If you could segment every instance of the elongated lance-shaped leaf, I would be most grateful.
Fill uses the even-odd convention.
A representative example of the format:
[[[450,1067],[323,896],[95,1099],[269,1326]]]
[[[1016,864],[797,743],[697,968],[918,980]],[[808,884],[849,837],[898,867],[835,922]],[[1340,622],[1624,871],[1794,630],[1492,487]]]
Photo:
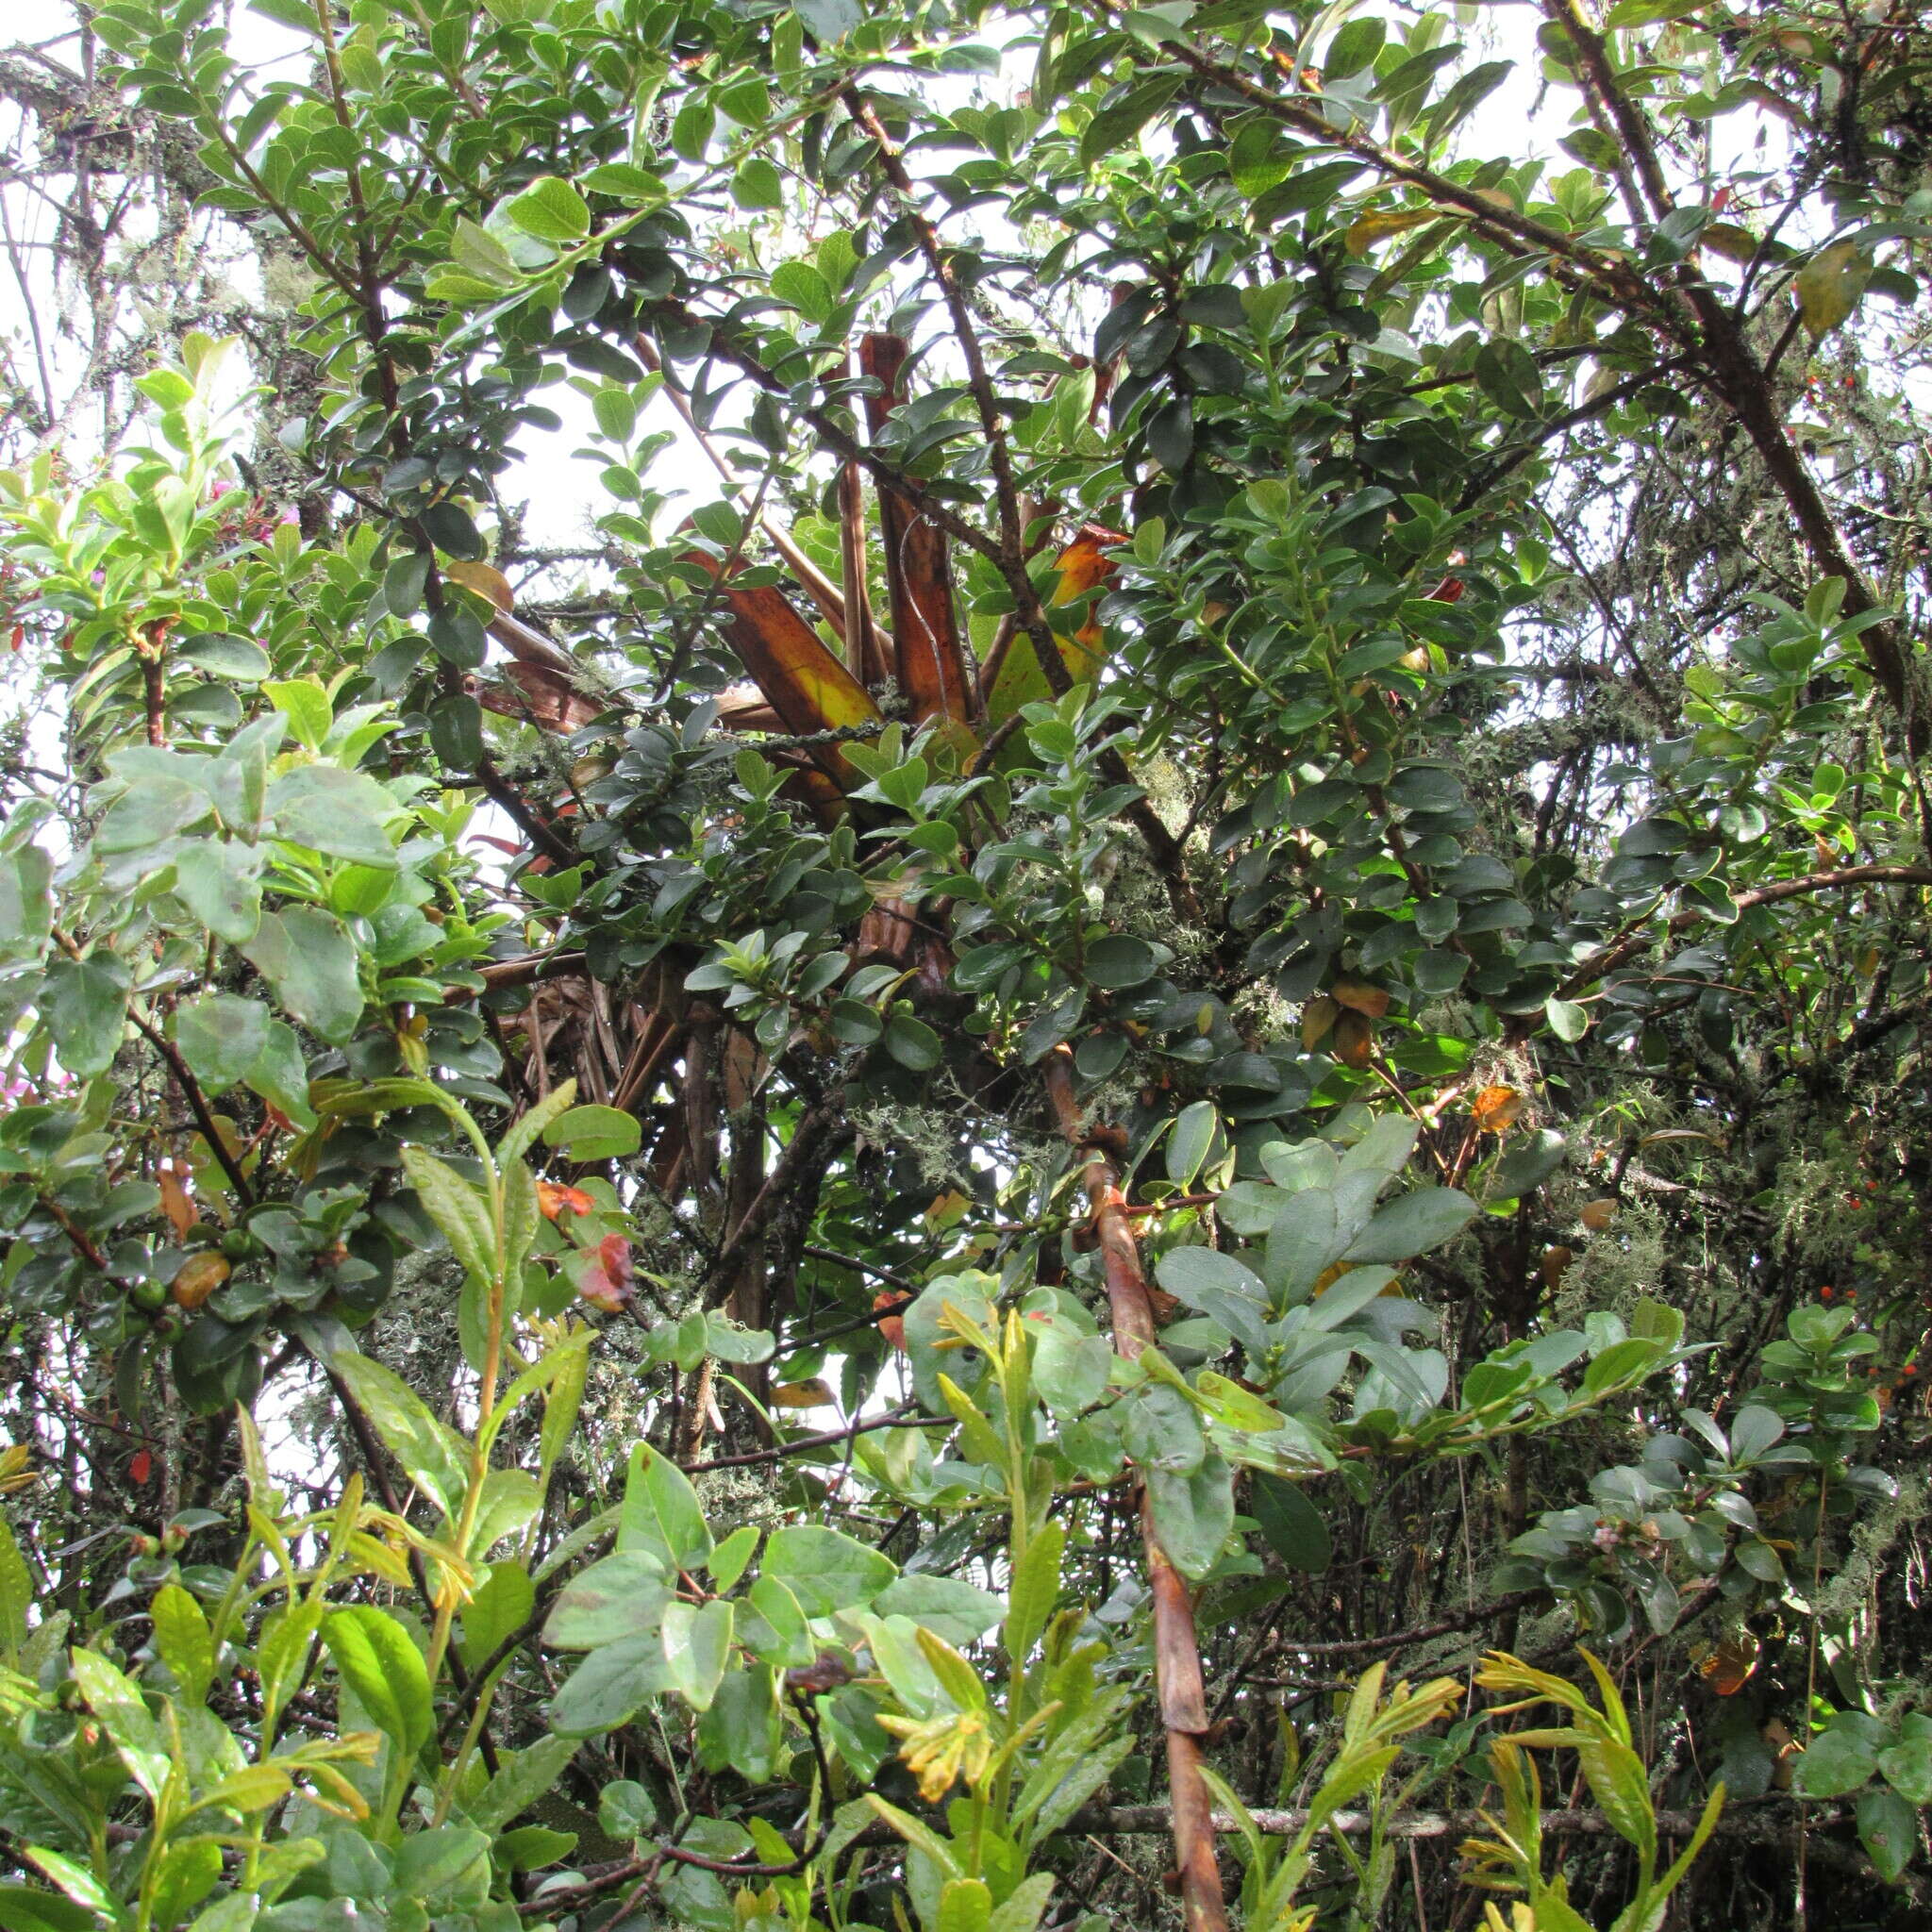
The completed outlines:
[[[880,522],[891,606],[896,676],[916,724],[939,716],[965,724],[972,709],[973,684],[959,637],[947,539],[936,524],[892,491],[880,491]],[[867,334],[860,342],[862,373],[880,384],[879,393],[866,397],[868,426],[874,435],[904,398],[902,377],[908,348],[903,339],[890,334]]]
[[[988,660],[983,678],[988,723],[1000,724],[1029,703],[1050,700],[1054,692],[1041,668],[1033,640],[1017,629],[1010,634],[1005,649]],[[1087,525],[1062,551],[1056,562],[1057,583],[1049,604],[1064,608],[1093,591],[1114,574],[1115,564],[1108,551],[1124,538],[1098,525]],[[1092,681],[1106,657],[1106,638],[1097,618],[1091,612],[1076,632],[1056,634],[1060,658],[1074,682]]]
[[[779,591],[772,587],[747,588],[726,580],[720,583],[718,593],[728,611],[724,631],[732,648],[787,730],[800,735],[884,722],[871,696]],[[811,761],[843,792],[864,782],[838,743],[810,747]],[[695,549],[688,557],[716,577],[721,573],[716,559]]]

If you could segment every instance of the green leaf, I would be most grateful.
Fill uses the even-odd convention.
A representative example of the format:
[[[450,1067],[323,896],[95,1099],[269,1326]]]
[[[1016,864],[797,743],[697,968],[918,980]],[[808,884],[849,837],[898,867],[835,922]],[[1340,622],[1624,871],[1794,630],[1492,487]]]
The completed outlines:
[[[747,156],[734,174],[731,192],[734,202],[740,208],[751,211],[782,208],[784,199],[782,177],[771,160],[762,155]]]
[[[89,1907],[57,1893],[22,1884],[7,1882],[0,1884],[0,1927],[6,1932],[92,1932],[97,1923],[96,1913]]]
[[[1023,1666],[1044,1629],[1060,1589],[1060,1571],[1065,1541],[1064,1527],[1058,1520],[1052,1520],[1035,1534],[1013,1573],[1009,1591],[1009,1607],[1001,1637],[1008,1659]]]
[[[295,1032],[282,1021],[270,1019],[262,1051],[245,1077],[247,1086],[279,1109],[298,1130],[308,1131],[316,1124],[316,1116],[308,1099],[308,1073]]]
[[[432,1735],[435,1724],[425,1661],[400,1623],[373,1606],[358,1606],[332,1611],[323,1622],[321,1635],[342,1681],[351,1689],[371,1718],[406,1757],[411,1757]]]
[[[708,1770],[715,1771],[728,1765],[752,1784],[768,1784],[785,1764],[787,1744],[777,1691],[776,1673],[767,1665],[727,1671],[697,1730],[700,1760]]]
[[[1792,288],[1805,325],[1814,343],[1845,323],[1857,308],[1873,272],[1871,258],[1859,242],[1846,239],[1824,247],[1793,279]]]
[[[486,1832],[498,1832],[557,1787],[579,1747],[579,1740],[550,1736],[539,1740],[522,1751],[506,1755],[503,1766],[478,1797],[463,1807],[471,1824]]]
[[[146,1705],[139,1687],[110,1661],[84,1646],[75,1646],[71,1654],[71,1666],[77,1689],[106,1730],[131,1775],[152,1801],[158,1799],[171,1773],[171,1755],[166,1738]]]
[[[1880,1753],[1876,1760],[1878,1768],[1891,1787],[1913,1805],[1932,1805],[1932,1739],[1919,1737],[1908,1739]]]
[[[288,720],[290,728],[300,742],[311,752],[319,752],[334,724],[333,702],[322,685],[311,678],[266,682],[261,689],[272,704]]]
[[[1212,1102],[1203,1100],[1191,1104],[1177,1116],[1168,1140],[1165,1167],[1169,1180],[1184,1190],[1190,1188],[1197,1177],[1212,1148],[1218,1126],[1218,1114]]]
[[[341,1044],[350,1039],[361,1018],[364,1004],[358,979],[356,948],[341,923],[316,908],[299,906],[263,914],[256,938],[242,948],[244,957],[262,973],[291,1017],[332,1043]]]
[[[108,1069],[120,1046],[126,1023],[126,1006],[132,979],[127,965],[114,953],[99,947],[83,961],[58,957],[48,965],[37,1004],[53,1040],[62,1066],[76,1078],[89,1079]]]
[[[1889,1884],[1897,1884],[1919,1848],[1918,1813],[1914,1807],[1894,1790],[1880,1788],[1863,1794],[1858,1801],[1855,1814],[1859,1840],[1880,1877]]]
[[[53,911],[50,886],[54,861],[37,846],[29,843],[0,853],[0,948],[22,955],[37,954],[51,933]]]
[[[520,1561],[508,1557],[489,1564],[486,1574],[462,1608],[459,1653],[465,1664],[474,1671],[487,1661],[506,1638],[521,1630],[529,1620],[535,1605],[535,1589],[527,1571]]]
[[[648,1699],[664,1688],[665,1666],[658,1630],[654,1628],[592,1651],[550,1702],[549,1716],[552,1731],[562,1737],[578,1738],[605,1733],[627,1722]]]
[[[1573,1043],[1582,1039],[1590,1024],[1589,1009],[1581,1004],[1551,995],[1545,1002],[1545,1014],[1551,1029],[1561,1041]]]
[[[499,1168],[507,1168],[523,1157],[545,1129],[571,1108],[576,1091],[576,1082],[573,1077],[561,1083],[528,1108],[503,1135],[496,1151]]]
[[[705,1566],[720,1591],[729,1591],[742,1575],[758,1547],[760,1532],[757,1525],[744,1524],[714,1547]]]
[[[1022,1881],[992,1914],[989,1924],[989,1932],[1035,1932],[1044,1912],[1056,1881],[1056,1875],[1049,1872],[1039,1872]]]
[[[859,0],[793,0],[793,8],[799,19],[823,48],[828,48],[857,28],[865,16]]]
[[[666,1682],[694,1710],[703,1712],[710,1707],[730,1658],[735,1609],[730,1602],[717,1597],[697,1606],[680,1599],[670,1602],[664,1612],[659,1637],[666,1662]]]
[[[174,892],[192,914],[215,936],[236,945],[245,945],[258,932],[260,915],[259,854],[252,847],[215,840],[202,840],[185,845],[176,853]]]
[[[1792,1776],[1793,1788],[1808,1797],[1826,1799],[1843,1796],[1864,1785],[1877,1768],[1877,1754],[1866,1740],[1849,1728],[1834,1726],[1816,1737],[1798,1758]]]
[[[418,520],[437,549],[461,560],[480,560],[485,553],[485,544],[473,517],[463,506],[450,499],[444,499],[425,507],[419,514]],[[442,609],[446,613],[452,607],[446,602]]]
[[[519,229],[537,240],[552,244],[566,245],[584,240],[591,230],[590,206],[573,185],[555,175],[541,176],[506,206],[505,213]]]
[[[379,870],[395,870],[397,854],[384,829],[385,822],[398,811],[394,799],[367,774],[322,764],[300,765],[274,779],[266,801],[277,837],[290,842],[343,860]]]
[[[770,1536],[761,1566],[762,1574],[785,1584],[808,1617],[825,1617],[842,1608],[870,1604],[897,1575],[897,1566],[884,1555],[838,1531],[819,1525],[785,1525]]]
[[[147,850],[175,834],[188,830],[210,815],[213,808],[208,792],[184,779],[160,774],[142,774],[108,809],[95,832],[93,842],[96,853],[110,855]]]
[[[1401,1263],[1432,1250],[1460,1232],[1478,1212],[1476,1204],[1458,1190],[1428,1186],[1399,1197],[1375,1214],[1365,1230],[1347,1250],[1344,1258],[1352,1262]]]
[[[0,1652],[11,1660],[27,1641],[29,1607],[35,1603],[37,1594],[33,1579],[11,1529],[4,1517],[0,1517]]]
[[[1261,1279],[1231,1255],[1203,1247],[1193,1246],[1171,1250],[1158,1261],[1156,1272],[1159,1286],[1191,1307],[1212,1318],[1257,1357],[1264,1355],[1270,1346],[1267,1324],[1269,1297]]]
[[[788,261],[774,268],[770,278],[771,292],[776,300],[796,310],[808,321],[817,324],[828,320],[837,305],[825,279],[815,267],[802,261]]]
[[[625,1158],[638,1152],[641,1142],[641,1126],[636,1117],[603,1105],[572,1107],[542,1127],[544,1144],[563,1150],[579,1162]]]
[[[496,1271],[496,1237],[488,1204],[462,1175],[425,1149],[411,1145],[401,1149],[402,1166],[423,1207],[463,1267],[481,1280],[492,1279]]]
[[[1108,935],[1087,947],[1082,963],[1082,974],[1090,983],[1104,990],[1122,991],[1141,985],[1155,976],[1174,957],[1167,947],[1128,935]]]
[[[1268,1542],[1289,1569],[1309,1573],[1324,1572],[1332,1559],[1332,1540],[1324,1518],[1296,1483],[1258,1471],[1252,1475],[1251,1510]]]
[[[999,1597],[963,1580],[919,1572],[898,1577],[875,1597],[872,1607],[880,1617],[904,1616],[958,1647],[972,1643],[1004,1617],[1006,1607]]]
[[[156,1648],[177,1684],[183,1701],[197,1706],[204,1701],[216,1666],[211,1631],[206,1615],[197,1601],[178,1584],[169,1583],[157,1592],[150,1608]]]
[[[487,1896],[489,1840],[483,1833],[466,1826],[444,1824],[405,1836],[396,1851],[391,1895],[445,1908],[460,1903],[479,1903]]]
[[[1183,1574],[1197,1582],[1214,1567],[1234,1523],[1232,1469],[1221,1457],[1210,1454],[1191,1473],[1182,1474],[1154,1466],[1145,1469],[1147,1492],[1157,1536],[1170,1559]]]
[[[331,1356],[327,1364],[408,1475],[454,1521],[467,1489],[466,1449],[460,1438],[434,1416],[421,1398],[389,1369],[366,1356],[344,1349]]]
[[[887,1024],[884,1038],[886,1049],[892,1058],[912,1072],[925,1072],[938,1065],[943,1055],[943,1047],[939,1036],[930,1026],[908,1014],[896,1012]]]
[[[177,1009],[175,1021],[175,1044],[193,1075],[209,1093],[217,1093],[249,1075],[268,1043],[269,1011],[258,1002],[225,993],[209,993]]]
[[[618,1551],[643,1550],[658,1557],[666,1571],[694,1570],[705,1562],[713,1548],[713,1540],[693,1488],[678,1467],[646,1443],[638,1443],[631,1452],[617,1543]]]
[[[61,1854],[46,1847],[28,1845],[24,1848],[27,1858],[60,1888],[67,1897],[88,1909],[90,1919],[97,1913],[114,1924],[120,1924],[122,1918],[111,1896],[87,1869]]]
[[[672,1582],[657,1551],[640,1547],[621,1550],[580,1572],[558,1597],[544,1627],[544,1641],[555,1649],[592,1650],[654,1627],[673,1594]]]
[[[760,1574],[747,1591],[747,1601],[756,1617],[748,1622],[743,1640],[762,1660],[788,1669],[810,1663],[815,1652],[804,1612],[791,1591],[774,1577]],[[754,1627],[761,1620],[763,1630]]]
[[[983,1881],[974,1878],[950,1880],[941,1889],[936,1932],[989,1932],[991,1917],[991,1891]]]

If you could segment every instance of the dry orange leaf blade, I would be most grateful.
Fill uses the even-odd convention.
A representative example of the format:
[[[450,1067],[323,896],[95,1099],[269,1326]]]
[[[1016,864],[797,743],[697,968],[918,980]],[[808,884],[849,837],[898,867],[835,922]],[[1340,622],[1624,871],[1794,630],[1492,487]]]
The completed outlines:
[[[891,606],[896,675],[915,725],[939,716],[965,723],[971,710],[971,681],[959,634],[947,539],[936,524],[893,491],[879,491],[880,525]],[[868,333],[860,342],[860,370],[880,384],[880,392],[866,398],[867,425],[874,434],[904,397],[902,379],[908,345],[897,335]]]
[[[576,1214],[589,1214],[595,1210],[596,1203],[589,1193],[578,1188],[539,1180],[536,1185],[540,1208],[544,1217],[554,1221],[566,1209]]]
[[[200,1307],[231,1274],[230,1262],[220,1254],[206,1250],[192,1255],[185,1260],[170,1285],[170,1296],[179,1307],[191,1310]]]
[[[487,598],[500,613],[513,609],[514,596],[507,578],[491,565],[479,561],[453,559],[441,566],[443,575],[465,589]]]
[[[1374,1054],[1375,1035],[1373,1021],[1358,1011],[1348,1010],[1341,1013],[1335,1024],[1332,1050],[1337,1058],[1352,1069],[1358,1070],[1367,1065]]]
[[[814,1377],[803,1381],[777,1385],[770,1391],[769,1403],[774,1407],[789,1409],[808,1409],[834,1406],[836,1399],[828,1384],[822,1379]]]
[[[1031,638],[1015,629],[1004,653],[989,659],[982,675],[988,722],[1001,724],[1027,703],[1051,699],[1052,689],[1041,672]],[[1117,568],[1109,549],[1127,541],[1118,533],[1098,525],[1087,525],[1057,558],[1058,582],[1049,603],[1058,608],[1071,604],[1108,579]],[[1074,634],[1055,633],[1060,658],[1069,676],[1075,682],[1092,681],[1106,657],[1106,638],[1098,619],[1091,615]]]
[[[1385,990],[1363,981],[1344,978],[1337,981],[1329,991],[1335,1001],[1370,1020],[1379,1020],[1385,1016],[1391,1005],[1391,996]]]
[[[1544,1252],[1540,1262],[1540,1273],[1544,1285],[1553,1289],[1559,1285],[1563,1274],[1574,1258],[1574,1251],[1566,1245],[1551,1245]]]
[[[184,1236],[199,1218],[183,1180],[171,1164],[161,1169],[158,1178],[163,1211],[177,1237]]]
[[[1580,1218],[1584,1226],[1592,1233],[1604,1231],[1616,1217],[1620,1205],[1614,1198],[1605,1197],[1590,1202],[1581,1211]]]
[[[885,1313],[877,1324],[878,1332],[891,1348],[904,1353],[904,1317],[897,1313]],[[872,1305],[874,1310],[898,1309],[914,1298],[902,1291],[887,1289],[875,1294]]]
[[[800,735],[884,722],[871,695],[776,588],[748,588],[726,582],[720,588],[728,614],[724,628],[733,650],[786,729]],[[863,782],[837,743],[811,748],[814,764],[844,791]],[[720,571],[716,560],[702,551],[691,551],[688,557],[715,576]]]
[[[1304,1050],[1311,1050],[1331,1032],[1341,1009],[1335,1000],[1326,995],[1321,995],[1306,1004],[1302,1013],[1301,1034]]]
[[[563,736],[582,728],[599,714],[599,707],[575,691],[564,675],[539,663],[514,660],[500,667],[507,684],[477,682],[474,691],[480,705],[492,711]]]
[[[1502,1134],[1519,1119],[1525,1106],[1525,1096],[1508,1085],[1496,1083],[1482,1090],[1471,1101],[1475,1126],[1484,1133]]]
[[[1699,1664],[1700,1672],[1718,1696],[1731,1696],[1740,1691],[1756,1671],[1759,1647],[1756,1640],[1747,1635],[1741,1638],[1726,1638]]]

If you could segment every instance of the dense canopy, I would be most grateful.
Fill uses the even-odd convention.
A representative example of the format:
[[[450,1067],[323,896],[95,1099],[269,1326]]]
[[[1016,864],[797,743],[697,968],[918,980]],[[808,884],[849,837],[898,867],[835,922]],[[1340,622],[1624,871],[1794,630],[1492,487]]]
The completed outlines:
[[[1932,1625],[1925,1592],[1931,681],[1926,676],[1932,31],[1911,0],[1537,0],[1536,6],[923,0],[89,0],[5,52],[0,613],[10,647],[0,828],[0,1928],[614,1932],[1621,1931],[1932,1924]]]

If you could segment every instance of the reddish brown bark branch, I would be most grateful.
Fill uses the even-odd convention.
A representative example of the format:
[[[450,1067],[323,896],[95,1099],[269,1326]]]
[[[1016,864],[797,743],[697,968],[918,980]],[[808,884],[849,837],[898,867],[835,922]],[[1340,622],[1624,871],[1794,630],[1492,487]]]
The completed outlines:
[[[1227,1932],[1212,1804],[1202,1772],[1201,1736],[1209,1726],[1191,1594],[1160,1545],[1144,1490],[1140,1498],[1141,1533],[1154,1605],[1157,1687],[1167,1748],[1172,1827],[1187,1932]],[[1082,1125],[1070,1053],[1062,1046],[1049,1058],[1045,1072],[1047,1091],[1062,1134],[1086,1156],[1082,1180],[1089,1199],[1108,1298],[1114,1347],[1129,1362],[1156,1341],[1153,1305],[1113,1158]]]

